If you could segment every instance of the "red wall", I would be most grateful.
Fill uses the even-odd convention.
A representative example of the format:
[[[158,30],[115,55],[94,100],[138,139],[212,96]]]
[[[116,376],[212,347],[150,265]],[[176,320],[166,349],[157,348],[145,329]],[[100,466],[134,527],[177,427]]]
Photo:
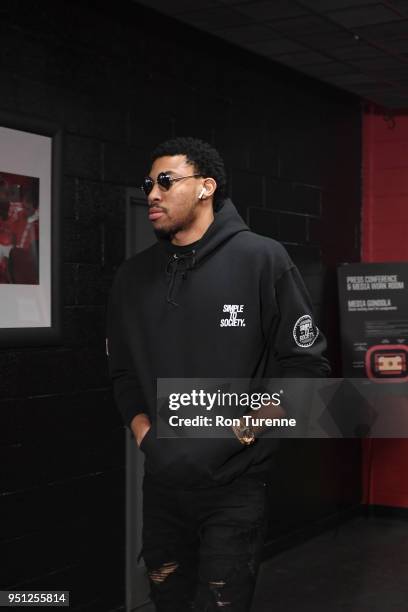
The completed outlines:
[[[408,113],[399,113],[391,120],[372,107],[363,116],[363,176],[362,243],[362,262],[408,261]],[[364,503],[403,507],[408,507],[408,439],[375,439],[364,441],[363,447],[364,489]],[[406,401],[408,411],[408,397]]]

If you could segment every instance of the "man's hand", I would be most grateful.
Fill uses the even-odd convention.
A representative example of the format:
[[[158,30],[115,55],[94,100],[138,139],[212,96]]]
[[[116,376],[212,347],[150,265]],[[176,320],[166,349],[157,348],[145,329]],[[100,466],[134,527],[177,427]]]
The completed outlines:
[[[240,442],[244,444],[250,444],[255,441],[255,437],[260,435],[270,427],[260,424],[267,418],[280,418],[286,416],[284,408],[280,405],[276,406],[271,402],[263,406],[259,409],[255,410],[251,410],[245,415],[248,417],[246,421],[241,417],[241,427],[232,426],[232,430]]]
[[[149,418],[146,414],[142,413],[135,416],[131,422],[131,428],[137,444],[139,447],[144,437],[148,431],[151,427],[151,423]]]

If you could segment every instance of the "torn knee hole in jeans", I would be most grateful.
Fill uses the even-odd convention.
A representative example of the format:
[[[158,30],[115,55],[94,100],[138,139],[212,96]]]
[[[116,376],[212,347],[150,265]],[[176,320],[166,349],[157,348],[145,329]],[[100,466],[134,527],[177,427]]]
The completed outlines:
[[[169,562],[165,563],[158,569],[149,571],[149,576],[151,580],[155,583],[160,583],[164,581],[170,574],[176,570],[178,566],[178,562]]]
[[[226,582],[222,580],[215,580],[213,581],[209,581],[209,586],[210,588],[213,592],[216,598],[216,603],[217,607],[221,608],[222,607],[226,607],[231,605],[231,601],[225,601],[222,599],[222,595],[221,591],[224,586],[225,586]]]

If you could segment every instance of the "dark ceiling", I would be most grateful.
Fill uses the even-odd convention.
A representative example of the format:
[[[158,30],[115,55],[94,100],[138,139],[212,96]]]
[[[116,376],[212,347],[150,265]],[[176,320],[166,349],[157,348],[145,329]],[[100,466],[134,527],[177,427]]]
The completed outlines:
[[[371,0],[249,0],[137,0],[142,4],[172,17],[194,27],[321,80],[356,94],[366,100],[393,110],[408,109],[408,0],[384,0],[378,3]]]

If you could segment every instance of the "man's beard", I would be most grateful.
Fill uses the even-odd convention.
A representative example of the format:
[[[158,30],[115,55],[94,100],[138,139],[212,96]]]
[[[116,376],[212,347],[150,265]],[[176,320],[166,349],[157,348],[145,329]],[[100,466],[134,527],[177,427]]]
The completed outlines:
[[[158,239],[166,240],[171,241],[178,232],[188,229],[194,221],[195,219],[194,209],[192,209],[186,217],[182,220],[177,221],[167,227],[163,227],[153,228],[155,234]]]
[[[182,229],[183,229],[182,225],[181,227],[159,228],[154,228],[154,232],[158,240],[159,239],[171,241],[174,237],[175,234]]]

